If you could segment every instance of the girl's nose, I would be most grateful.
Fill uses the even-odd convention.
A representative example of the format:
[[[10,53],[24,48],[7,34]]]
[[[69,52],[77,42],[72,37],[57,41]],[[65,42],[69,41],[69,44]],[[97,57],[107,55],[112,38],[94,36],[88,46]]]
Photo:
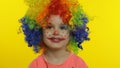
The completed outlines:
[[[54,35],[59,35],[59,31],[58,30],[54,30],[53,36]]]

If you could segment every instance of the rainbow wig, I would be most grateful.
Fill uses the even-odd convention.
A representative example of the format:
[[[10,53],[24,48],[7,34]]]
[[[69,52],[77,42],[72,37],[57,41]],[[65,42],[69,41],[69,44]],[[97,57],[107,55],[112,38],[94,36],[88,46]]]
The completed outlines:
[[[87,21],[88,23],[88,18],[85,14],[80,6],[79,2],[76,0],[25,0],[26,3],[29,7],[27,12],[23,18],[19,20],[22,24],[22,29],[25,35],[25,39],[28,44],[29,47],[33,47],[35,52],[39,52],[41,49],[43,45],[42,42],[43,41],[42,38],[42,28],[45,27],[50,16],[51,15],[60,15],[60,16],[65,24],[68,24],[70,27],[70,36],[71,34],[70,42],[68,46],[68,49],[75,53],[77,53],[79,48],[82,49],[83,49],[81,45],[81,43],[85,40],[89,40],[88,35],[88,27],[86,27]]]

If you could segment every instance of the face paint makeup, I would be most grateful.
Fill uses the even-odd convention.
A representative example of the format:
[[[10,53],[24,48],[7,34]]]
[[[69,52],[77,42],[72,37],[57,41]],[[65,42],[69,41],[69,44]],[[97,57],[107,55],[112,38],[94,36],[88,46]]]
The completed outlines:
[[[47,25],[43,30],[43,40],[47,47],[52,48],[61,48],[66,47],[67,43],[68,45],[69,39],[69,33],[68,26],[67,25],[63,23],[62,18],[58,15],[51,15],[51,16],[49,20],[50,23],[48,24]]]

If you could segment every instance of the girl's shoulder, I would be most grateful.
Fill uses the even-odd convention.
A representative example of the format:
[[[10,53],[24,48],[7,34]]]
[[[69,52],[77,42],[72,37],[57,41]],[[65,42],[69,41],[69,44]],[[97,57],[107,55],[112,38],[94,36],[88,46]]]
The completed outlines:
[[[68,60],[72,60],[73,64],[73,66],[74,64],[76,68],[84,68],[88,68],[87,65],[84,60],[80,57],[74,54],[73,54],[71,58]],[[76,67],[76,66],[77,66],[78,67]]]
[[[39,56],[30,63],[29,68],[38,68],[42,66],[44,68],[46,66],[45,63],[44,59],[42,55]]]

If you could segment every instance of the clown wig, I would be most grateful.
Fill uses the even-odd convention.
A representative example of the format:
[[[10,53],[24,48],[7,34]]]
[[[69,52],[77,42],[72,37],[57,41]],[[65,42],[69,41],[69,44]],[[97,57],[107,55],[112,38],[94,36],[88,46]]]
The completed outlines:
[[[68,49],[75,53],[78,53],[78,48],[83,49],[81,45],[81,43],[85,40],[89,40],[88,35],[88,27],[86,25],[88,21],[88,18],[83,11],[78,1],[76,0],[25,0],[25,2],[29,7],[24,17],[20,19],[20,21],[22,24],[22,29],[25,35],[25,39],[28,44],[29,47],[33,47],[35,52],[39,52],[42,48],[44,46],[42,42],[43,41],[42,38],[42,28],[46,26],[47,22],[45,22],[49,19],[50,15],[60,15],[60,16],[65,24],[69,25],[70,27],[70,34],[71,36],[70,41],[68,47]]]

